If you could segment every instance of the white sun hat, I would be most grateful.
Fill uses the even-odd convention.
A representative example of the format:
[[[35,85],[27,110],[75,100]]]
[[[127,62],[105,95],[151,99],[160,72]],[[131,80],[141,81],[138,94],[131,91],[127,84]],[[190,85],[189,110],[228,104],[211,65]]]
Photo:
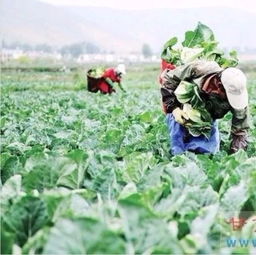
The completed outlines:
[[[246,86],[246,77],[242,71],[236,68],[231,67],[224,70],[221,75],[221,81],[226,92],[227,97],[230,104],[234,109],[244,109],[247,105],[248,107],[248,94]]]
[[[126,74],[125,65],[123,64],[118,64],[117,68],[116,66],[116,71],[119,73]]]

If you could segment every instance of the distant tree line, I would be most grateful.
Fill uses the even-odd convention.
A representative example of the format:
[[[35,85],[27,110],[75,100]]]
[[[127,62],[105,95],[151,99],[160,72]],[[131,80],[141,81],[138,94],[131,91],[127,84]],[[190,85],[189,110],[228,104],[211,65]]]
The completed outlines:
[[[9,49],[20,49],[26,52],[31,51],[38,51],[48,53],[54,52],[58,52],[62,54],[63,55],[70,55],[73,57],[77,57],[82,54],[92,54],[99,53],[101,52],[99,47],[93,43],[89,42],[74,43],[72,44],[66,45],[60,48],[58,48],[51,46],[47,44],[42,44],[32,45],[25,43],[17,42],[7,43],[4,41],[2,41],[2,48]]]
[[[70,56],[76,58],[83,54],[95,54],[100,53],[107,54],[114,54],[114,51],[106,51],[95,44],[90,42],[82,42],[65,45],[61,47],[52,46],[45,43],[33,45],[27,43],[17,42],[19,41],[8,43],[3,40],[1,42],[0,48],[9,49],[20,49],[25,52],[31,51],[35,51],[48,53],[57,52],[64,56]],[[144,43],[141,48],[141,53],[145,58],[149,58],[153,55],[153,51],[151,47],[148,43]],[[251,48],[247,47],[243,48],[237,47],[232,47],[240,53],[252,54],[256,54],[256,48]],[[229,49],[223,48],[224,51],[229,51]],[[136,51],[132,54],[139,54]]]
[[[9,49],[20,49],[26,52],[29,51],[41,51],[49,53],[54,51],[54,48],[51,46],[47,44],[38,44],[33,46],[29,44],[25,43],[17,42],[7,43],[4,41],[2,41],[2,48]]]
[[[82,42],[80,43],[76,43],[65,46],[64,46],[60,49],[60,53],[63,55],[70,55],[74,57],[78,57],[79,55],[86,54],[94,54],[99,53],[101,52],[99,47],[96,45],[92,43],[88,42]]]
[[[153,54],[152,50],[149,44],[145,43],[142,45],[142,53],[145,58],[148,58],[152,56]]]

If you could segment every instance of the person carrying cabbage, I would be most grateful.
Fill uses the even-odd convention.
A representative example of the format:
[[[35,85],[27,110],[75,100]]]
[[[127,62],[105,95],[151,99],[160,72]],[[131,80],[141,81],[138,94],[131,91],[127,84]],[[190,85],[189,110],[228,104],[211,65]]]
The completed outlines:
[[[119,64],[114,68],[108,68],[104,70],[104,69],[100,68],[96,68],[88,70],[87,75],[87,79],[88,91],[93,92],[95,93],[99,91],[103,94],[110,94],[117,91],[114,88],[115,83],[117,83],[119,87],[122,91],[125,91],[121,83],[122,77],[126,74],[125,65],[123,64]]]
[[[197,60],[184,65],[180,66],[172,70],[166,69],[163,71],[160,78],[161,82],[161,90],[162,100],[167,117],[167,122],[169,130],[171,143],[171,153],[174,155],[182,153],[186,151],[192,151],[196,153],[215,153],[219,150],[220,142],[218,126],[216,120],[224,117],[228,112],[232,112],[231,131],[231,141],[230,152],[233,153],[241,149],[246,150],[248,143],[247,136],[247,131],[249,127],[248,120],[249,116],[248,109],[248,94],[246,86],[246,77],[242,71],[233,67],[222,69],[215,61]]]

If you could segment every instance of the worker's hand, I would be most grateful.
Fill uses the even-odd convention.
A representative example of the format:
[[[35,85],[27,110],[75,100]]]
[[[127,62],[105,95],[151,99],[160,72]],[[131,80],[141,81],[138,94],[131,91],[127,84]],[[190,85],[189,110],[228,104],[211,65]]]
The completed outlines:
[[[181,124],[183,124],[186,122],[184,121],[189,119],[186,113],[178,107],[176,108],[172,111],[172,113],[175,119],[175,121]]]
[[[239,149],[246,150],[248,145],[247,136],[246,134],[232,134],[232,140],[230,148],[230,152],[233,153],[237,152]]]

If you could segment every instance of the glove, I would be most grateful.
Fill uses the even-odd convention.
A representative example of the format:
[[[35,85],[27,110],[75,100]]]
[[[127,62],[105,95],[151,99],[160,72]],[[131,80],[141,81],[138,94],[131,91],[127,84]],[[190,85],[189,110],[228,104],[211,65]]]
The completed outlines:
[[[178,107],[176,108],[172,111],[172,113],[175,119],[175,121],[179,123],[179,124],[183,124],[186,122],[184,121],[189,119],[186,113]]]
[[[235,134],[232,134],[232,140],[230,148],[230,152],[233,153],[237,152],[240,149],[246,150],[248,145],[247,136],[248,135],[244,133],[240,134],[239,133]]]

